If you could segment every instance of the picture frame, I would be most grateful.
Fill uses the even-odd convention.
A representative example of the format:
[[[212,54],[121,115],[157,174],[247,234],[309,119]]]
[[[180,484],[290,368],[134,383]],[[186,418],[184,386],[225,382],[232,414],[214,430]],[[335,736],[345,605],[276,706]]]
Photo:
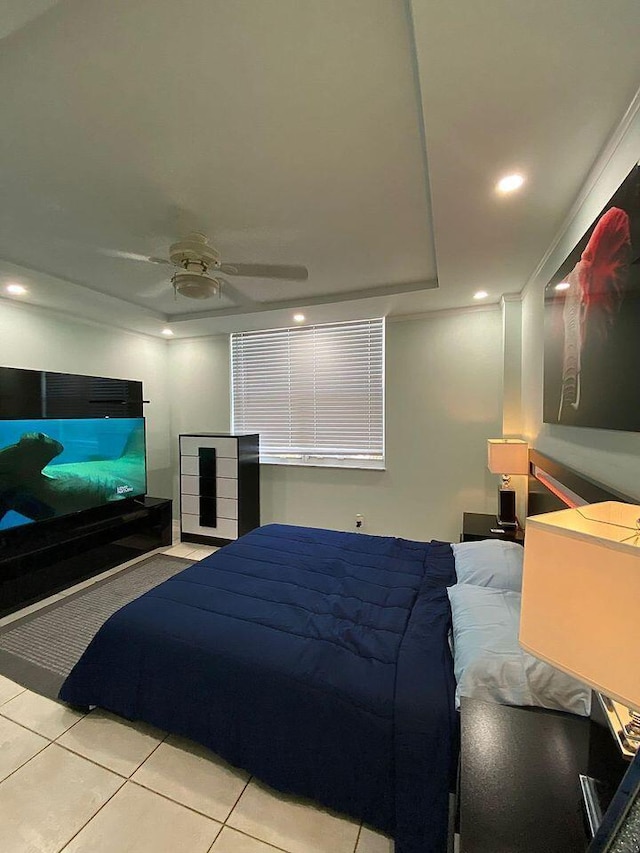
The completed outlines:
[[[636,165],[629,174],[545,288],[543,418],[544,423],[640,432],[640,387],[635,379],[640,362],[640,184],[640,166]]]

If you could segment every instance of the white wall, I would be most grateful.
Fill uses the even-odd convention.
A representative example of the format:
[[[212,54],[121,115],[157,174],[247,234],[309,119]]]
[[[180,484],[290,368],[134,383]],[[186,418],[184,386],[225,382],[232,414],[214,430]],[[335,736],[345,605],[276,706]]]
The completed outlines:
[[[145,408],[147,427],[148,493],[160,497],[171,497],[171,464],[168,437],[170,429],[169,400],[167,392],[168,346],[165,341],[62,317],[50,312],[0,298],[0,363],[4,366],[141,380],[144,384],[144,395],[150,402]]]
[[[174,516],[179,517],[179,460],[178,437],[181,433],[226,432],[230,431],[230,355],[228,334],[212,337],[170,341],[169,346],[169,396],[171,400],[171,424],[169,444],[173,467],[173,482]]]
[[[503,388],[502,404],[503,408],[502,427],[502,435],[506,437],[520,437],[522,430],[522,362],[521,358],[522,338],[522,302],[519,295],[509,298],[503,297],[502,303],[503,319],[502,337],[503,343]]]
[[[595,165],[589,191],[536,277],[526,288],[523,303],[522,354],[522,376],[524,432],[533,447],[607,485],[640,499],[640,433],[632,433],[546,424],[542,422],[543,358],[543,318],[544,288],[546,284],[586,231],[640,157],[640,111],[627,116],[624,131],[614,140]],[[629,365],[629,381],[637,381],[638,365]]]
[[[356,512],[365,515],[365,532],[420,538],[458,539],[463,511],[495,511],[497,480],[486,470],[486,438],[502,434],[502,319],[500,309],[436,314],[424,319],[388,322],[386,340],[386,472],[266,465],[262,467],[262,520],[353,530]],[[173,448],[180,432],[229,430],[229,338],[220,337],[170,342]]]
[[[486,470],[486,437],[501,435],[503,376],[502,314],[498,309],[435,314],[427,318],[388,322],[386,412],[387,470],[379,471],[273,466],[262,467],[262,521],[278,521],[353,530],[356,512],[365,515],[365,532],[424,538],[458,539],[463,511],[495,511],[497,479]],[[145,409],[148,436],[149,494],[164,496],[178,497],[177,435],[183,432],[230,430],[229,340],[227,336],[168,342],[58,316],[53,313],[0,299],[0,365],[118,377],[143,380],[145,397],[151,401]]]

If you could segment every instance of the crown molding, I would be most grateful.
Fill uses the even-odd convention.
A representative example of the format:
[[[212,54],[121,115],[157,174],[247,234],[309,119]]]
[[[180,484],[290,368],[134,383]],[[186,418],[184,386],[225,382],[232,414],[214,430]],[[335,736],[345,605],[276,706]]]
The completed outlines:
[[[522,295],[522,291],[517,293],[510,293],[502,294],[501,299],[501,303],[512,302],[522,302],[523,298]]]
[[[571,227],[583,208],[589,197],[593,193],[607,168],[629,132],[640,112],[640,88],[638,88],[626,111],[596,159],[577,197],[551,243],[523,288],[523,294],[536,283],[549,259]],[[636,162],[638,157],[636,152]]]
[[[430,319],[435,319],[440,317],[455,316],[462,314],[474,313],[482,313],[492,311],[499,311],[501,307],[496,301],[488,304],[469,306],[464,306],[457,308],[451,308],[407,314],[390,315],[386,318],[388,322],[406,322],[415,320]]]
[[[62,309],[58,309],[29,302],[24,302],[0,296],[0,309],[5,306],[27,313],[33,313],[51,317],[64,322],[81,324],[108,331],[116,331],[121,334],[158,342],[166,343],[167,339],[160,335],[156,335],[133,329],[107,321],[97,320]]]

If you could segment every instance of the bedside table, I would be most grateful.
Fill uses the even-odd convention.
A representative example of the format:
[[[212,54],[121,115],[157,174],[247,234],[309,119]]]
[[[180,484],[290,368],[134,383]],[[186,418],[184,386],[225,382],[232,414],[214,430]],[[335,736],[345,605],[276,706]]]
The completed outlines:
[[[499,539],[505,541],[515,542],[522,545],[524,544],[524,531],[521,527],[515,528],[504,528],[504,533],[491,533],[492,529],[500,529],[495,514],[473,513],[464,512],[463,517],[463,527],[460,542],[480,541],[486,539]]]
[[[515,707],[461,698],[461,746],[459,784],[460,853],[584,853],[590,840],[583,811],[579,774],[584,773],[608,782],[615,790],[626,768],[609,730],[598,721],[598,715],[593,719],[543,709]]]

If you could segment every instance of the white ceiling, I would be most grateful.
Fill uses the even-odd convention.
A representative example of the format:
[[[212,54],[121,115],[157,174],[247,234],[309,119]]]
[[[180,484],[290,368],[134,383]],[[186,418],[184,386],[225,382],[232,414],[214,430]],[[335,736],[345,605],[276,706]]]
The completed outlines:
[[[624,113],[640,83],[638,0],[538,0],[534,3],[412,0],[113,0],[0,0],[0,282],[19,281],[28,286],[27,302],[157,335],[167,321],[179,336],[289,323],[292,309],[303,308],[310,321],[447,309],[471,305],[473,292],[482,286],[495,303],[503,292],[520,292],[565,217],[596,157]],[[107,256],[103,249],[166,256],[169,244],[193,228],[207,232],[226,261],[305,264],[310,274],[306,283],[233,278],[245,302],[226,296],[203,301],[172,296],[168,268]],[[498,176],[518,168],[528,176],[526,186],[514,197],[498,197],[492,189]]]
[[[0,39],[19,29],[55,4],[59,0],[0,0]]]

